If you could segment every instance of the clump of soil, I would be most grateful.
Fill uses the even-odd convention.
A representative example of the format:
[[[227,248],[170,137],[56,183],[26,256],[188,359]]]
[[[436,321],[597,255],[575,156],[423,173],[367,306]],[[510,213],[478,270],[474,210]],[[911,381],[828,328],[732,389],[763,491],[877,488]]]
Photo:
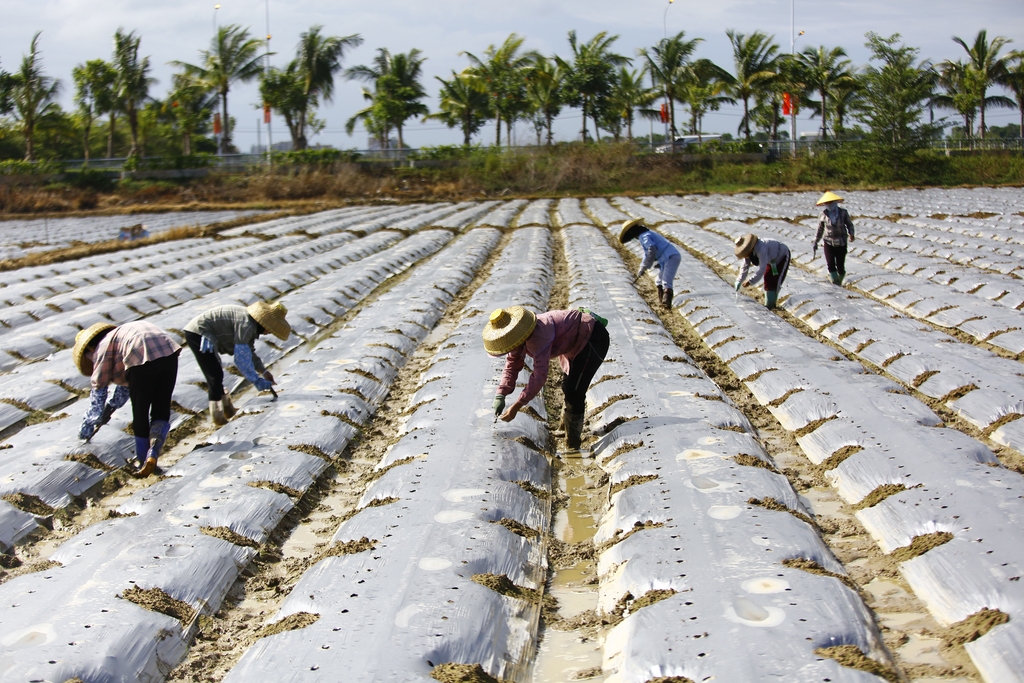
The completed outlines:
[[[919,556],[932,549],[948,542],[954,538],[953,534],[948,532],[932,532],[934,533],[920,535],[914,537],[909,545],[898,548],[891,553],[890,557],[895,563],[904,562]]]
[[[262,638],[285,632],[304,628],[316,622],[320,617],[320,615],[306,612],[296,612],[272,624],[266,626],[257,634],[257,638]]]
[[[590,539],[576,543],[568,543],[554,537],[549,538],[548,553],[549,564],[553,570],[568,569],[585,560],[592,560],[595,556],[595,547]]]
[[[333,458],[318,447],[310,444],[303,444],[299,445],[290,445],[288,449],[300,452],[320,458],[329,462],[333,462]]]
[[[614,484],[611,486],[610,493],[614,494],[627,488],[658,479],[658,475],[652,474],[647,475],[632,475],[627,479]]]
[[[13,506],[25,512],[39,516],[48,516],[54,513],[55,509],[45,503],[37,496],[30,494],[19,493],[6,494],[0,497]]]
[[[201,527],[200,530],[203,534],[226,541],[235,545],[246,547],[259,548],[259,543],[234,531],[227,527],[221,526],[219,527]]]
[[[101,461],[92,453],[72,453],[65,456],[64,460],[76,462],[83,464],[90,468],[105,472],[109,472],[117,468],[115,468],[106,464]]]
[[[778,473],[778,471],[771,463],[764,460],[748,454],[741,454],[734,456],[733,460],[738,464],[742,466],[755,467],[763,468],[773,472]]]
[[[900,492],[907,490],[907,487],[902,484],[890,484],[882,485],[876,488],[857,504],[852,507],[856,510],[865,509],[873,506],[885,499]]]
[[[896,671],[888,666],[868,657],[856,645],[842,645],[816,649],[814,654],[826,658],[833,659],[843,666],[867,672],[885,679],[891,683],[899,683],[900,677]]]
[[[788,507],[772,497],[765,497],[764,499],[752,498],[748,499],[748,504],[758,506],[770,510],[789,513],[808,524],[814,526],[814,522],[810,517],[803,513],[792,509]]]
[[[196,610],[186,603],[170,596],[160,588],[143,589],[136,585],[123,591],[121,597],[134,603],[148,610],[160,613],[179,620],[184,625],[188,624],[196,615]]]
[[[994,627],[1009,622],[1010,618],[1006,613],[986,607],[963,620],[949,627],[943,635],[944,642],[947,646],[962,645],[972,642],[985,635]]]
[[[636,599],[629,591],[619,599],[615,606],[605,618],[605,622],[611,625],[619,623],[629,614],[668,598],[677,593],[672,589],[653,589]]]
[[[503,518],[500,520],[490,522],[493,524],[498,524],[504,527],[513,533],[518,535],[527,539],[531,539],[539,537],[539,532],[513,519],[507,518]]]
[[[336,542],[326,549],[319,559],[324,559],[328,557],[341,556],[355,554],[374,549],[378,541],[375,539],[372,540],[365,536],[357,540],[352,540],[345,542]]]
[[[782,564],[787,567],[798,569],[808,573],[826,576],[834,578],[840,581],[856,592],[861,592],[856,583],[848,576],[839,574],[826,569],[816,562],[816,561],[804,558],[790,558],[783,560]]]
[[[512,482],[524,490],[541,500],[545,500],[550,498],[550,492],[546,490],[538,488],[530,482],[525,480],[517,480]]]
[[[431,677],[443,683],[502,683],[501,681],[485,672],[480,664],[467,664],[445,663],[434,667],[431,673]]]
[[[387,497],[383,498],[378,498],[374,499],[367,504],[366,507],[379,507],[389,505],[399,501],[399,498],[393,497]]]
[[[647,683],[695,683],[692,679],[682,676],[669,676],[667,677],[659,677],[647,680]]]
[[[521,587],[514,584],[505,574],[481,573],[472,576],[472,580],[477,583],[503,595],[523,600],[530,602],[539,603],[541,598],[539,591],[533,589]]]
[[[627,443],[620,446],[609,456],[605,459],[613,459],[619,456],[642,447],[645,444],[642,440],[634,443]]]
[[[286,495],[294,499],[301,498],[302,493],[292,488],[286,486],[279,483],[265,480],[247,482],[249,487],[266,489],[278,493]]]
[[[851,444],[842,447],[814,468],[820,474],[837,467],[849,457],[863,449],[861,445]]]
[[[616,402],[635,397],[631,394],[619,394],[611,397],[593,411],[592,414],[596,415],[601,413]]]
[[[603,669],[600,667],[593,667],[588,669],[580,670],[574,673],[570,679],[575,681],[584,680],[595,678],[603,674]]]
[[[663,527],[665,523],[655,522],[649,519],[645,521],[637,521],[632,528],[625,532],[617,530],[613,538],[604,543],[596,550],[601,553],[608,548],[628,538],[639,531],[647,529]]]

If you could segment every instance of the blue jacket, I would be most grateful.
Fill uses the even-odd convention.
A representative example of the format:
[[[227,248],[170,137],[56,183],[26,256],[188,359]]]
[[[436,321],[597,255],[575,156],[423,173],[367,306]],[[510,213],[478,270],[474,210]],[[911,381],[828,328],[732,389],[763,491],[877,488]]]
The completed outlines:
[[[651,230],[648,230],[641,233],[637,238],[645,252],[645,256],[641,265],[641,274],[650,268],[656,260],[660,267],[664,268],[668,258],[674,255],[680,257],[680,253],[674,245],[661,235]]]

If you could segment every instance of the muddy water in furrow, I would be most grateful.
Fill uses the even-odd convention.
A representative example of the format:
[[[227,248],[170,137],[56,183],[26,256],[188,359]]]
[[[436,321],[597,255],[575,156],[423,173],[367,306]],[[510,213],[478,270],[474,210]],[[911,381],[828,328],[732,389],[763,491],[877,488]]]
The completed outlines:
[[[675,311],[667,312],[655,305],[656,293],[648,279],[637,284],[640,292],[656,312],[677,343],[726,393],[757,429],[757,436],[780,472],[786,476],[813,517],[818,532],[847,571],[866,605],[872,610],[886,645],[905,680],[915,683],[980,683],[981,678],[966,652],[950,631],[937,623],[901,576],[895,562],[883,553],[854,515],[855,510],[843,501],[826,482],[823,471],[804,456],[792,434],[785,431],[772,414],[760,404],[727,366],[707,348],[698,333]],[[727,280],[729,275],[715,263],[696,252],[686,249]],[[622,251],[629,264],[636,266],[635,257]],[[677,300],[683,300],[684,292],[678,292]]]

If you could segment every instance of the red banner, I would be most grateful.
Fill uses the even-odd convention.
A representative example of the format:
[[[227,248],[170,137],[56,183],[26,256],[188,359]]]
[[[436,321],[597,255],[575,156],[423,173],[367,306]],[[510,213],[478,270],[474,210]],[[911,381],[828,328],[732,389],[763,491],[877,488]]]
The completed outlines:
[[[793,109],[791,97],[788,92],[783,94],[783,100],[782,111],[783,115],[789,116],[793,114]]]
[[[668,123],[670,119],[669,112],[668,103],[662,103],[660,109],[660,119],[662,123]]]
[[[215,135],[220,135],[222,132],[222,124],[221,117],[219,113],[215,113],[213,121],[213,131]]]
[[[270,104],[264,103],[263,107],[264,117],[264,124],[271,124],[271,109]]]

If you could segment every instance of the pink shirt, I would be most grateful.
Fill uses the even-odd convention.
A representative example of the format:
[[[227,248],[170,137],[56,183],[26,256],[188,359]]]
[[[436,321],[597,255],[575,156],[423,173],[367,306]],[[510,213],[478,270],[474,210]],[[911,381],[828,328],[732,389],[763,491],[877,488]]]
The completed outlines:
[[[571,360],[581,352],[589,341],[596,322],[593,317],[578,310],[557,310],[538,314],[536,327],[524,343],[508,354],[497,392],[502,395],[508,395],[514,390],[517,377],[524,366],[525,356],[530,356],[534,362],[529,381],[515,403],[523,407],[538,394],[546,382],[550,357],[558,357],[563,371],[568,375]]]
[[[97,345],[94,356],[94,369],[91,379],[92,388],[103,388],[112,383],[121,386],[128,386],[126,370],[177,353],[181,347],[164,331],[151,323],[144,321],[136,321],[123,324],[110,331]]]

